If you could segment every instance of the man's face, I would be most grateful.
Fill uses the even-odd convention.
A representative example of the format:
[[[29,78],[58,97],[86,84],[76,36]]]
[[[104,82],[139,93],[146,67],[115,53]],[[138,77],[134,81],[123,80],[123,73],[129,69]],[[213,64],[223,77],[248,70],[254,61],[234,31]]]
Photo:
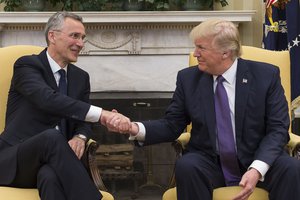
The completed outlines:
[[[198,68],[201,70],[213,75],[218,75],[223,74],[224,70],[222,66],[223,59],[223,55],[220,50],[213,46],[213,38],[211,37],[205,38],[199,38],[195,40],[195,44],[194,57],[196,57],[198,61]]]
[[[73,19],[69,18],[66,18],[64,22],[63,28],[60,30],[54,30],[49,32],[50,36],[52,40],[50,42],[49,49],[52,53],[52,56],[55,61],[61,66],[65,66],[67,64],[71,62],[76,62],[80,52],[84,45],[84,41],[82,40],[86,37],[85,29],[82,23]]]

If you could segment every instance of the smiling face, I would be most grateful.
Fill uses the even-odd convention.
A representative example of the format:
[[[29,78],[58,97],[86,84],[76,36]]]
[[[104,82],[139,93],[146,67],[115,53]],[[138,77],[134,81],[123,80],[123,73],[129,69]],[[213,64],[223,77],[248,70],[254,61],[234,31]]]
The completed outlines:
[[[229,52],[224,52],[219,49],[213,42],[213,37],[205,37],[200,38],[197,38],[194,42],[195,44],[194,57],[196,57],[198,61],[198,68],[201,70],[213,75],[220,75],[226,71],[228,69],[231,62],[227,62],[230,60],[228,56]]]
[[[49,39],[48,51],[51,57],[62,67],[66,65],[71,62],[76,62],[80,52],[84,45],[84,41],[83,40],[86,34],[85,31],[84,25],[79,21],[75,20],[71,18],[65,18],[62,28],[58,30],[52,30],[48,32],[48,41]]]
[[[239,37],[239,33],[237,28],[232,22],[220,19],[211,19],[205,21],[194,27],[190,33],[190,37],[195,44],[194,57],[196,57],[198,61],[200,70],[208,73],[214,75],[220,75],[224,73],[233,63],[236,58],[241,55],[241,43]]]

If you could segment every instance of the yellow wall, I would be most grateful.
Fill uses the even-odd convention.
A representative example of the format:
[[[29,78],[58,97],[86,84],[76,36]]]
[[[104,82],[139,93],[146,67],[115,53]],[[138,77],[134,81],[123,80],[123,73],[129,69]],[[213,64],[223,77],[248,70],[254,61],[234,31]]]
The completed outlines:
[[[0,5],[0,11],[3,11],[4,5],[6,4],[2,3]]]
[[[264,18],[264,13],[265,13],[263,0],[228,0],[226,1],[230,4],[229,5],[225,7],[221,7],[219,3],[215,4],[215,9],[218,10],[255,10],[256,12],[254,16],[253,17],[252,22],[240,24],[239,28],[241,35],[243,45],[248,45],[252,46],[261,47],[262,37],[262,26]]]

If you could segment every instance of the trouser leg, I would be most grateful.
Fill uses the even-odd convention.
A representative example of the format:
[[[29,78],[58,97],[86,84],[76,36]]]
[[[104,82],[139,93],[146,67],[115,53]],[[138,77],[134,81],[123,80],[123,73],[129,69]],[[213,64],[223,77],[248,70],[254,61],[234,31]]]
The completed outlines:
[[[224,180],[223,175],[221,169],[218,165],[218,163],[203,155],[196,153],[187,153],[176,161],[175,173],[177,190],[177,199],[180,200],[211,200],[212,198],[213,189],[217,187],[224,186]]]
[[[65,138],[57,130],[49,129],[30,139],[21,144],[20,145],[18,153],[18,165],[17,176],[15,182],[17,184],[31,187],[33,185],[37,183],[37,174],[42,175],[39,171],[44,164],[51,168],[56,175],[67,199],[74,200],[80,200],[84,199],[95,200],[99,200],[102,196],[95,186],[81,162],[76,156],[68,144]]]
[[[39,189],[39,193],[42,200],[65,200],[68,198],[66,198],[64,193],[63,188],[57,176],[52,168],[51,168],[47,165],[43,165],[40,169],[37,176],[37,188]]]
[[[294,158],[293,158],[286,154],[282,155],[274,163],[267,173],[264,182],[258,184],[269,191],[269,200],[280,200],[284,199],[295,200],[300,200],[300,161]]]

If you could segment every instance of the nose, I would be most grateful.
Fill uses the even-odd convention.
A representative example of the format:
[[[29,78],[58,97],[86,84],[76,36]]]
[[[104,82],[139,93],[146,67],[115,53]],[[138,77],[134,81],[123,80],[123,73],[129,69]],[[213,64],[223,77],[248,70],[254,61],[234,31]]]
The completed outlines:
[[[81,48],[85,47],[84,46],[84,40],[82,39],[78,39],[76,43],[76,45],[80,47]]]
[[[199,50],[198,52],[196,47],[193,53],[193,56],[196,57],[200,57],[200,52]]]

